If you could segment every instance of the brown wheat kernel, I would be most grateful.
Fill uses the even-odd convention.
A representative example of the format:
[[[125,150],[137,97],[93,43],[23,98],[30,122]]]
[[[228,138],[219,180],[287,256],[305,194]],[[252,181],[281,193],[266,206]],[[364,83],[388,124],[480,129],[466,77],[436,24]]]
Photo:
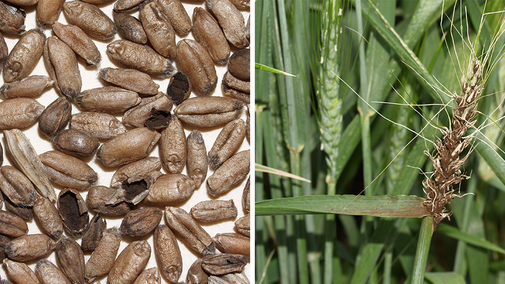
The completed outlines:
[[[57,266],[48,260],[46,259],[42,259],[37,262],[35,269],[35,273],[42,284],[71,284],[71,283]]]
[[[120,245],[121,241],[121,237],[116,227],[108,229],[103,232],[102,237],[99,242],[97,246],[86,263],[85,266],[85,277],[88,282],[93,282],[95,278],[108,274],[114,264]]]
[[[238,48],[246,48],[249,44],[245,32],[245,22],[244,18],[238,9],[228,0],[206,0],[207,7],[209,8],[217,19],[226,37],[231,44]]]
[[[31,284],[40,284],[39,280],[38,280],[36,275],[26,264],[19,262],[12,261],[8,259],[4,259],[3,263],[5,268],[6,268],[7,274],[10,279],[16,283]]]
[[[160,7],[164,14],[166,15],[174,29],[177,34],[182,37],[186,35],[191,31],[192,27],[191,20],[180,0],[156,0],[156,2]]]
[[[233,200],[210,200],[206,201],[202,201],[192,207],[190,213],[194,219],[200,222],[207,223],[218,222],[226,220],[234,220],[238,214],[237,209],[234,204]]]
[[[113,19],[116,26],[117,32],[120,37],[124,39],[135,43],[142,44],[146,44],[148,40],[147,35],[142,26],[142,25],[138,19],[134,17],[127,13],[120,13],[113,11]]]
[[[100,145],[100,142],[95,138],[82,131],[74,129],[66,129],[57,133],[53,140],[54,144],[58,150],[67,154],[78,157],[88,157],[93,155],[96,151]]]
[[[79,159],[58,151],[49,151],[39,155],[40,160],[45,166],[46,172],[50,180],[55,183],[64,187],[68,187],[80,190],[84,190],[90,188],[98,179],[97,173],[86,163]]]
[[[26,12],[22,9],[1,1],[0,4],[0,32],[8,34],[17,35],[22,34],[25,30],[25,24]]]
[[[154,49],[160,54],[173,60],[175,59],[177,55],[176,38],[174,29],[167,18],[161,11],[159,6],[154,2],[150,2],[141,9],[139,14],[139,18],[150,42]]]
[[[228,62],[228,58],[230,53],[230,47],[219,25],[212,15],[200,7],[196,7],[193,12],[193,33],[195,40],[199,42],[202,46],[206,48],[215,63],[219,65],[224,65]]]
[[[223,233],[221,234],[216,234],[213,240],[216,244],[217,249],[223,253],[238,254],[249,256],[250,254],[250,238],[245,236],[241,234],[233,233]]]
[[[48,255],[55,249],[56,244],[51,238],[44,234],[33,234],[29,235],[25,235],[14,239],[5,245],[5,252],[8,258],[15,261],[26,262],[32,261]]]
[[[84,284],[85,268],[84,255],[78,243],[71,239],[64,237],[58,241],[56,246],[55,253],[56,259],[58,266],[70,281],[72,283],[80,284]]]
[[[106,221],[102,218],[100,213],[96,213],[90,222],[86,230],[83,235],[81,243],[81,249],[85,252],[93,252],[98,245],[102,237],[103,233],[107,226]]]
[[[36,11],[36,15],[37,23],[43,27],[51,25],[57,20],[62,10],[65,0],[38,0]]]
[[[208,281],[208,276],[206,272],[203,269],[201,265],[202,263],[202,259],[198,258],[191,266],[188,271],[186,279],[186,283],[189,284],[200,284],[207,283]]]
[[[159,85],[155,83],[149,75],[143,72],[134,69],[112,68],[107,67],[100,70],[99,77],[103,80],[107,82],[118,86],[138,93],[142,95],[156,95],[160,93],[158,93]]]
[[[101,58],[100,52],[92,40],[82,29],[75,25],[65,25],[55,22],[52,26],[53,31],[59,39],[66,43],[76,54],[80,56],[85,60],[87,64],[92,65],[96,65],[100,62]]]
[[[200,188],[200,186],[204,181],[207,175],[208,167],[208,158],[204,140],[203,139],[201,132],[197,130],[193,130],[187,137],[187,172],[188,176],[194,180],[196,184],[196,189]]]
[[[130,109],[124,113],[122,121],[125,126],[136,127],[144,127],[146,122],[149,118],[153,116],[153,112],[155,112],[159,110],[163,110],[169,113],[173,105],[166,95],[159,93],[158,95],[151,97],[147,97],[142,99],[140,103],[136,106]]]
[[[60,216],[58,211],[52,202],[48,199],[39,195],[37,195],[36,201],[32,209],[35,221],[39,226],[42,232],[54,239],[59,239],[63,232],[63,222]]]
[[[21,236],[26,235],[28,231],[28,227],[25,221],[16,215],[12,213],[2,210],[0,210],[0,234],[15,238]]]
[[[151,252],[151,248],[147,241],[134,241],[127,246],[119,255],[109,273],[108,279],[108,283],[127,284],[132,283],[136,278],[140,274],[147,264],[150,257]]]
[[[5,208],[7,211],[12,213],[18,216],[27,222],[31,222],[33,219],[33,213],[30,207],[25,207],[14,204],[8,199],[6,199],[5,202]]]
[[[41,29],[33,29],[32,30],[25,32],[13,48],[5,60],[3,68],[3,76],[5,84],[20,80],[27,77],[32,72],[42,55],[46,38]]]
[[[215,97],[212,96],[208,97],[197,97],[186,100],[174,110],[174,114],[183,122],[198,127],[212,127],[224,125],[235,119],[239,118],[242,112],[243,104],[241,101],[227,97]]]
[[[154,267],[149,269],[145,269],[137,278],[133,284],[159,284],[161,283],[161,279],[158,267]]]
[[[242,272],[244,268],[247,263],[247,257],[243,255],[237,254],[230,254],[224,253],[222,254],[208,255],[204,256],[202,262],[202,266],[203,270],[212,275],[223,275],[231,273],[238,273]]]
[[[187,76],[191,84],[193,93],[199,96],[208,96],[215,90],[217,83],[217,76],[215,66],[213,61],[206,49],[196,41],[188,39],[184,39],[177,44],[177,65],[179,70]]]
[[[174,116],[170,121],[168,127],[162,131],[161,136],[159,143],[159,152],[162,163],[165,167],[169,173],[181,173],[186,165],[187,152],[186,145],[186,138],[183,127],[180,121]]]
[[[106,204],[112,194],[116,193],[116,189],[103,186],[95,186],[90,189],[86,197],[86,203],[88,208],[93,211],[98,212],[105,216],[117,217],[126,215],[131,209],[131,205],[125,202],[121,202],[115,205],[108,205]]]
[[[106,41],[112,39],[116,32],[115,26],[111,19],[95,5],[79,1],[70,1],[63,4],[63,11],[68,22],[79,27],[88,35],[93,38]]]
[[[237,153],[229,159],[210,176],[207,180],[207,191],[210,196],[215,197],[225,194],[233,188],[237,186],[246,178],[249,173],[250,167],[250,151],[246,150]]]
[[[71,118],[72,105],[67,99],[63,97],[59,97],[54,101],[50,104],[47,107],[42,113],[39,119],[39,128],[41,132],[51,139],[60,131],[64,129],[67,125]]]
[[[179,204],[189,199],[193,193],[196,188],[195,182],[187,176],[182,174],[165,174],[160,176],[152,186],[145,199],[147,204],[151,204],[157,206],[165,206]]]
[[[214,169],[218,168],[238,150],[244,139],[246,134],[246,126],[245,122],[241,119],[237,119],[227,124],[221,131],[215,141],[211,149],[208,154],[210,167]]]
[[[183,267],[182,257],[177,240],[173,232],[165,225],[159,225],[156,229],[154,233],[153,245],[157,264],[163,277],[167,279],[171,283],[177,283],[182,273],[182,265]]]
[[[141,101],[141,99],[136,92],[113,86],[108,86],[106,87],[102,87],[90,89],[83,91],[76,99],[77,104],[82,110],[90,112],[100,112],[112,114],[122,113],[134,106],[138,105]]]
[[[161,220],[163,216],[163,212],[159,209],[154,207],[145,207],[139,209],[133,210],[127,213],[123,220],[119,229],[122,234],[132,238],[141,238],[149,234],[157,227]]]
[[[28,127],[36,123],[44,110],[44,106],[39,103],[35,100],[30,98],[15,98],[0,102],[0,130],[21,129]]]
[[[36,195],[36,191],[30,180],[19,170],[11,166],[3,166],[0,170],[0,188],[2,192],[5,196],[9,200],[14,204],[19,206],[30,207],[34,206]]]
[[[27,97],[32,98],[40,96],[44,90],[53,84],[53,81],[47,76],[37,75],[33,75],[22,79],[23,80],[4,84],[0,89],[0,98],[5,99],[15,98],[22,97]]]
[[[70,128],[82,131],[100,140],[107,140],[115,137],[126,132],[126,129],[122,123],[114,116],[110,114],[97,112],[82,112],[72,115],[70,123]]]

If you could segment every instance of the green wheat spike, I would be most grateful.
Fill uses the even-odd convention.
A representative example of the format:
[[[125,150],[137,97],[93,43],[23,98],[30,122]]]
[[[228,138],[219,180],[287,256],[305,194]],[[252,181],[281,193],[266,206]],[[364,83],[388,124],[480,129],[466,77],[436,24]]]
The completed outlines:
[[[319,73],[318,95],[320,106],[320,129],[324,152],[328,153],[327,162],[329,169],[329,174],[326,180],[331,184],[337,182],[333,180],[336,173],[336,163],[338,155],[338,149],[342,128],[342,115],[341,110],[342,106],[342,102],[339,96],[339,91],[340,83],[337,76],[339,73],[339,51],[338,40],[340,35],[342,18],[341,13],[342,2],[338,0],[330,0],[326,2],[327,7],[323,11],[323,18],[321,34],[322,39],[321,50],[321,63]],[[335,191],[331,187],[329,191]]]

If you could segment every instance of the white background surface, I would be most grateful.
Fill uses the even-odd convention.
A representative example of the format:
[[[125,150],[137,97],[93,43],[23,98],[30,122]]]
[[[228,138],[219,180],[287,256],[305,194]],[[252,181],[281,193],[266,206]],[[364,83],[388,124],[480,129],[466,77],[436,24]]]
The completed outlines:
[[[106,52],[106,45],[113,41],[106,42],[94,41],[101,53],[102,60],[99,66],[86,66],[83,60],[79,58],[79,68],[81,73],[83,84],[82,90],[105,86],[98,78],[98,72],[100,68],[111,67],[120,67],[110,62]],[[38,154],[55,149],[50,142],[38,131],[38,123],[23,132],[30,140]],[[99,179],[95,185],[102,185],[109,186],[111,177],[116,169],[104,168],[94,155],[89,164],[98,174]],[[179,242],[183,258],[183,272],[179,281],[185,281],[187,271],[191,265],[197,258],[183,243]],[[242,193],[245,183],[244,183],[219,199],[226,200],[233,199],[238,211],[238,218],[244,216],[241,203]],[[195,191],[189,200],[180,207],[189,212],[190,208],[201,201],[210,199],[206,191],[204,182],[199,190]],[[234,232],[234,221],[229,221],[209,226],[203,225],[204,229],[213,237],[218,233]],[[59,96],[52,87],[47,89],[40,97],[36,98],[42,105],[47,106]],[[26,31],[36,27],[35,14],[35,6],[31,7],[23,7],[27,15],[25,23]],[[208,153],[221,129],[209,131],[202,131]],[[216,66],[216,70],[219,78],[217,87],[214,96],[221,96],[221,79],[228,68]],[[183,3],[190,17],[192,17],[192,12],[195,7],[205,7],[204,1],[191,1],[191,4]],[[31,75],[47,75],[42,57]],[[112,20],[113,0],[99,6]],[[152,233],[148,240],[151,247],[151,256],[146,269],[157,266],[152,247]],[[10,52],[16,43],[19,37],[4,35]],[[107,228],[120,226],[122,219],[110,219],[105,217],[107,222]],[[156,83],[160,85],[159,90],[165,93],[170,79],[159,80],[155,79]],[[29,229],[28,234],[40,233],[35,221],[28,223]],[[239,151],[249,149],[249,142],[245,139]],[[57,22],[68,24],[62,12]],[[250,263],[245,268],[246,275],[251,279]],[[127,246],[128,242],[122,241],[118,254]],[[11,164],[4,150],[4,165]],[[6,278],[5,269],[0,269],[0,277]],[[152,152],[150,156],[158,156],[158,146]],[[43,30],[47,37],[51,36],[50,28]],[[54,253],[47,258],[56,264]],[[243,13],[246,23],[249,16],[249,11]],[[77,107],[73,105],[72,113],[79,113]],[[81,195],[85,200],[87,192],[82,190]],[[34,270],[36,261],[28,265]],[[95,281],[105,283],[105,277]],[[61,188],[55,187],[57,196]],[[85,254],[85,261],[89,258],[90,254]],[[207,177],[214,172],[209,169]],[[138,18],[138,12],[131,14]],[[3,78],[0,78],[0,85],[3,85]],[[162,283],[167,283],[165,279],[162,278]],[[114,41],[120,37],[116,34]],[[191,34],[184,38],[192,38]],[[4,145],[3,134],[2,136],[2,145]],[[90,221],[93,216],[90,211]],[[254,190],[250,193],[254,197]],[[164,217],[160,223],[165,222]],[[242,118],[245,119],[245,111]],[[190,133],[186,130],[186,136]],[[196,96],[192,93],[191,97]]]

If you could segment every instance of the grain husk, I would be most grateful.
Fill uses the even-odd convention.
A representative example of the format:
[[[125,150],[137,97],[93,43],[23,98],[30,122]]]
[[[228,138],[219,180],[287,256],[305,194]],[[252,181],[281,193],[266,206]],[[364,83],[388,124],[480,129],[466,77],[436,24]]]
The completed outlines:
[[[120,13],[113,11],[113,19],[116,26],[117,32],[120,37],[124,39],[135,43],[142,44],[146,44],[148,40],[147,35],[140,21],[136,18],[127,13]]]
[[[58,151],[49,151],[40,155],[39,157],[41,161],[45,166],[46,172],[51,182],[55,183],[64,187],[70,187],[79,190],[84,190],[89,188],[94,185],[98,178],[97,174],[88,164],[77,158]]]
[[[42,284],[71,284],[71,283],[57,266],[48,260],[46,259],[42,259],[37,262],[35,269],[35,273]]]
[[[0,130],[21,129],[34,125],[44,110],[44,106],[39,103],[34,99],[28,98],[14,98],[0,102]]]
[[[63,11],[68,22],[81,28],[86,34],[95,39],[100,40],[107,41],[112,39],[116,32],[115,26],[111,19],[95,5],[79,1],[71,1],[63,3]]]
[[[120,245],[121,241],[121,237],[116,227],[110,229],[106,229],[103,233],[101,238],[97,246],[86,263],[85,268],[85,277],[87,282],[93,282],[97,278],[108,274],[114,264]]]
[[[183,73],[179,71],[174,76],[170,78],[169,84],[167,88],[167,94],[176,105],[181,104],[184,100],[188,99],[191,93],[191,86],[188,77]]]
[[[41,132],[51,139],[60,131],[64,129],[68,124],[71,118],[72,104],[64,97],[58,97],[57,99],[47,106],[47,107],[42,113],[39,119],[39,128]]]
[[[64,25],[56,21],[52,26],[53,31],[56,36],[61,40],[67,44],[76,54],[80,56],[85,60],[88,65],[96,65],[100,62],[101,58],[100,52],[96,46],[93,41],[82,29],[75,25]]]
[[[135,162],[133,162],[123,166],[116,171],[112,177],[110,187],[115,188],[120,187],[125,180],[129,180],[130,181],[144,179],[150,176],[154,182],[161,174],[161,160],[157,157],[148,157]]]
[[[186,100],[174,110],[174,114],[184,123],[197,127],[214,127],[224,125],[240,117],[242,112],[243,104],[241,101],[227,97],[217,97],[211,96],[209,97],[197,97]]]
[[[3,75],[4,83],[9,83],[20,80],[27,77],[34,69],[42,55],[46,38],[42,30],[38,29],[33,29],[24,33],[10,52],[5,60],[3,68]]]
[[[69,46],[59,39],[53,36],[48,38],[44,51],[44,59],[46,67],[48,70],[51,77],[56,83],[57,90],[69,99],[74,100],[80,93],[82,85],[82,80],[78,65],[77,57],[74,52]]]
[[[134,106],[138,105],[141,101],[141,99],[136,92],[113,86],[108,86],[106,87],[102,87],[90,89],[83,91],[76,99],[77,104],[82,110],[90,112],[100,112],[112,114],[122,113]]]
[[[40,26],[45,27],[49,26],[56,22],[62,10],[65,0],[38,0],[36,11],[36,16],[37,22]]]
[[[14,129],[12,130],[6,130],[3,132],[6,143],[6,149],[16,166],[20,170],[30,179],[35,186],[37,190],[42,196],[46,197],[52,202],[56,201],[56,196],[53,188],[45,172],[44,166],[40,160],[29,140],[20,129]]]
[[[71,283],[78,284],[84,284],[85,282],[84,278],[85,272],[85,268],[84,255],[78,243],[71,239],[67,238],[63,238],[58,241],[56,246],[55,253],[57,265],[70,281]]]
[[[206,11],[203,8],[197,7],[193,11],[193,35],[196,41],[198,41],[208,52],[215,63],[219,65],[226,65],[230,52],[230,47],[217,21],[213,18],[211,14]]]
[[[237,119],[227,124],[221,131],[215,141],[211,149],[208,154],[210,167],[214,169],[217,169],[239,149],[245,137],[246,133],[246,126],[245,122],[241,119]]]
[[[207,191],[210,196],[214,198],[225,194],[235,187],[239,185],[246,178],[249,173],[250,167],[250,150],[246,150],[237,153],[229,159],[220,167],[207,179]]]
[[[131,206],[125,202],[121,202],[117,204],[113,205],[106,205],[107,201],[116,190],[115,188],[111,188],[103,186],[95,186],[90,189],[86,197],[86,202],[88,209],[100,213],[104,216],[117,217],[126,215],[131,209]]]
[[[143,95],[157,95],[158,93],[159,85],[155,83],[149,75],[143,72],[134,69],[112,68],[108,67],[100,70],[99,77],[103,80],[109,83],[119,86],[119,87],[133,91]]]
[[[217,83],[217,76],[215,66],[213,61],[206,49],[196,41],[188,39],[185,39],[178,42],[177,47],[177,60],[176,60],[178,69],[188,77],[194,93],[199,96],[208,96],[215,90]]]
[[[122,284],[128,284],[133,283],[136,278],[142,271],[146,266],[151,254],[151,248],[147,241],[134,241],[127,246],[120,254],[116,260],[112,268],[109,273],[107,283]]]
[[[81,249],[85,252],[93,252],[98,245],[99,242],[102,237],[103,233],[107,226],[106,221],[102,218],[100,213],[96,213],[93,217],[83,235],[81,243]]]
[[[201,132],[197,130],[193,130],[187,137],[187,168],[186,168],[188,176],[194,180],[196,185],[197,190],[201,185],[207,176],[208,166],[208,158],[204,140],[203,139]]]
[[[89,157],[93,155],[96,151],[100,145],[100,143],[98,139],[89,135],[82,131],[70,128],[61,131],[57,133],[53,140],[53,142],[57,149],[62,152],[76,157]]]
[[[192,179],[185,175],[181,174],[165,174],[160,176],[152,186],[150,190],[145,199],[145,203],[160,206],[165,206],[179,204],[189,199],[193,193],[196,188],[196,184]]]
[[[176,58],[177,54],[176,38],[175,31],[169,21],[160,9],[156,2],[150,2],[141,9],[139,14],[139,18],[150,42],[153,48],[160,54],[173,60]]]
[[[160,7],[163,12],[168,18],[176,33],[181,37],[185,36],[191,31],[192,27],[191,20],[180,0],[156,0],[156,2]]]
[[[157,264],[162,275],[166,279],[171,283],[177,283],[182,273],[183,262],[181,253],[175,236],[168,226],[164,225],[159,225],[156,229],[154,233],[153,245]]]
[[[49,236],[54,239],[59,239],[63,233],[63,222],[59,213],[54,204],[46,198],[39,195],[37,195],[36,201],[32,209],[35,220],[39,227],[41,231]]]
[[[44,234],[31,234],[29,235],[25,235],[14,239],[5,245],[5,252],[8,258],[15,261],[26,262],[32,261],[46,256],[53,252],[55,248],[56,244],[50,237]]]
[[[118,40],[111,43],[107,46],[107,53],[112,62],[131,68],[135,69],[153,76],[157,76],[163,78],[169,77],[176,73],[176,70],[173,66],[171,61],[159,54],[151,48],[147,46],[138,44],[127,40]]]
[[[102,144],[97,154],[97,158],[101,160],[105,167],[118,167],[147,157],[157,143],[160,138],[160,134],[147,128],[143,127],[144,128],[136,128],[126,132]]]
[[[36,191],[30,180],[19,170],[11,166],[6,165],[0,168],[0,188],[3,194],[14,204],[20,206],[27,207],[31,207],[34,205],[36,196]]]
[[[70,122],[70,128],[82,131],[100,140],[108,140],[117,136],[118,135],[126,132],[126,129],[122,123],[114,116],[110,114],[97,112],[80,112],[72,115]]]
[[[48,76],[38,75],[33,75],[25,78],[21,80],[10,83],[5,83],[0,89],[0,98],[4,99],[8,99],[21,97],[34,98],[40,96],[44,90],[53,84],[53,82]]]

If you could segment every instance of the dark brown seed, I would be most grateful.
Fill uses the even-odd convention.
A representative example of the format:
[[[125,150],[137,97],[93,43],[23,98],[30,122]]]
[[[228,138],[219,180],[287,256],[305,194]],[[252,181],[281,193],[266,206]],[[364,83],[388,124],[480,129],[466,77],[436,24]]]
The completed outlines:
[[[247,263],[247,257],[243,255],[235,254],[227,254],[225,253],[223,254],[207,255],[203,257],[202,264],[203,270],[210,274],[215,275],[223,275],[231,273],[238,273],[242,272],[244,268]]]
[[[84,255],[79,245],[76,241],[67,238],[63,238],[58,241],[55,250],[56,260],[59,267],[62,271],[67,277],[71,283],[78,284],[84,284],[85,282],[84,278],[85,272],[85,268]]]
[[[186,35],[192,30],[191,20],[180,0],[157,0],[156,2],[160,7],[163,12],[168,18],[176,33],[181,37]]]
[[[159,284],[161,283],[161,279],[159,271],[160,270],[156,267],[152,267],[154,268],[147,269],[142,272],[137,278],[133,284]]]
[[[244,188],[244,190],[242,196],[242,206],[243,210],[247,215],[250,211],[250,177],[249,177]]]
[[[233,120],[239,118],[242,112],[243,104],[241,101],[227,97],[217,97],[211,96],[209,97],[201,97],[191,98],[185,101],[174,110],[174,114],[183,122],[198,127],[213,127],[226,124]]]
[[[166,129],[162,131],[161,135],[159,148],[160,152],[160,156],[162,163],[168,171],[168,173],[181,173],[186,165],[186,137],[181,122],[174,116],[170,121],[169,125]]]
[[[151,130],[161,130],[167,127],[169,124],[172,118],[172,116],[169,111],[163,110],[152,110],[151,112],[151,116],[147,119],[145,121],[145,125]]]
[[[201,255],[205,255],[214,254],[215,250],[215,245],[210,236],[187,212],[180,208],[174,207],[167,207],[165,211],[166,224],[175,232],[179,239],[196,252]]]
[[[105,41],[111,40],[114,36],[116,32],[115,26],[111,19],[95,5],[78,1],[71,1],[63,3],[63,11],[68,22],[77,26],[92,38]]]
[[[218,222],[226,220],[234,220],[238,214],[237,209],[234,204],[232,200],[210,200],[206,201],[202,201],[192,207],[190,213],[194,219],[200,222],[207,223]]]
[[[235,98],[240,100],[247,104],[251,103],[250,102],[250,82],[241,80],[233,76],[230,72],[226,72],[224,76],[222,81],[222,85],[223,95]]]
[[[107,201],[116,190],[116,189],[103,186],[95,186],[90,189],[87,195],[86,199],[86,203],[89,209],[93,211],[98,212],[105,216],[109,216],[113,217],[122,216],[126,215],[131,209],[129,204],[125,202],[121,202],[115,205],[106,205]]]
[[[186,278],[186,283],[189,284],[203,284],[208,283],[208,276],[206,272],[203,269],[201,265],[202,263],[202,259],[198,258],[191,266],[188,271]]]
[[[163,216],[163,212],[159,209],[154,207],[145,207],[143,208],[137,209],[129,212],[124,218],[119,229],[122,234],[132,238],[141,238],[149,234],[157,227],[161,220]]]
[[[179,71],[174,76],[170,78],[169,84],[167,88],[167,95],[171,98],[173,102],[177,105],[181,104],[184,100],[188,99],[191,93],[191,86],[188,78],[186,75]]]
[[[208,154],[209,159],[209,163],[212,169],[216,169],[219,167],[237,151],[240,147],[244,139],[246,132],[246,126],[245,122],[241,119],[237,119],[227,124],[221,131],[215,141],[211,149]]]
[[[151,248],[147,241],[134,241],[127,246],[120,254],[117,258],[112,268],[109,273],[108,278],[108,283],[112,283],[123,284],[133,283],[135,279],[146,266],[150,257],[151,252]]]
[[[98,151],[97,156],[106,167],[118,167],[147,157],[157,143],[160,137],[160,134],[147,128],[143,127],[144,128],[136,128],[119,135],[111,140],[104,143],[102,145]]]
[[[0,188],[3,194],[14,204],[20,206],[27,207],[31,207],[35,204],[36,191],[30,180],[19,170],[11,166],[3,166],[0,171]]]
[[[248,237],[250,237],[250,218],[249,214],[238,219],[235,223],[235,230],[240,233]]]
[[[249,44],[245,32],[245,21],[243,16],[239,10],[228,0],[206,0],[207,7],[209,8],[217,19],[226,37],[231,44],[238,48],[246,48]]]
[[[164,225],[159,225],[156,229],[154,233],[153,243],[156,260],[161,273],[170,283],[177,283],[181,275],[183,263],[182,262],[182,256],[175,236],[168,226]]]
[[[71,284],[71,283],[57,266],[48,260],[46,259],[42,259],[37,262],[35,269],[35,273],[42,284]]]
[[[93,41],[82,29],[75,25],[65,25],[55,22],[52,26],[53,31],[56,36],[68,45],[73,51],[84,59],[88,65],[96,65],[100,62],[101,58],[100,52],[96,46]]]
[[[82,238],[81,245],[81,249],[85,252],[90,252],[94,251],[102,237],[102,232],[106,229],[107,225],[105,220],[101,216],[98,212],[92,219],[88,227],[84,233]]]
[[[208,169],[208,160],[207,153],[205,145],[201,132],[197,130],[193,130],[187,138],[187,170],[188,176],[194,180],[196,184],[196,188],[198,189],[206,178]]]
[[[143,98],[141,102],[136,106],[130,109],[124,113],[122,121],[125,126],[136,127],[144,127],[146,120],[153,116],[153,112],[161,110],[166,111],[169,113],[173,105],[166,95],[159,93],[158,95],[151,97]]]
[[[25,30],[24,21],[25,23],[26,14],[24,10],[20,8],[13,6],[1,1],[0,4],[0,31],[7,34],[18,35],[22,34]]]
[[[228,70],[231,74],[239,79],[246,81],[250,81],[250,49],[245,49],[243,50],[239,50],[233,53],[229,60]]]
[[[229,159],[210,176],[207,180],[207,190],[209,195],[214,198],[224,194],[240,184],[246,178],[249,173],[250,167],[250,150],[246,150],[237,153]]]
[[[67,188],[61,191],[58,198],[58,205],[59,213],[63,221],[64,226],[67,232],[70,235],[75,238],[80,238],[84,232],[87,228],[89,220],[89,216],[87,207],[85,202],[80,195],[76,190]]]
[[[216,243],[216,247],[223,253],[238,254],[249,256],[250,254],[250,238],[240,234],[234,233],[224,233],[222,234],[218,234],[212,239]]]
[[[39,195],[37,195],[36,201],[32,209],[33,210],[34,218],[36,222],[39,226],[42,232],[54,239],[59,239],[63,232],[63,222],[60,215],[58,211],[52,202],[48,199]]]
[[[27,222],[29,222],[33,220],[33,213],[30,207],[24,207],[17,205],[13,204],[9,199],[5,199],[5,206],[6,210],[18,216]]]
[[[63,7],[64,0],[38,0],[36,12],[37,23],[43,27],[51,25],[58,19],[60,14]]]
[[[76,99],[78,106],[85,111],[98,112],[102,112],[111,114],[122,113],[134,106],[138,105],[141,101],[141,99],[136,92],[113,86],[109,86],[103,87],[85,90]]]
[[[202,96],[208,96],[215,90],[217,82],[217,76],[215,66],[213,61],[206,49],[196,41],[188,39],[185,39],[178,42],[177,47],[177,65],[179,70],[187,76],[191,84],[193,92],[197,95]]]
[[[85,277],[88,282],[93,282],[95,278],[105,275],[109,272],[113,265],[115,261],[120,245],[121,241],[121,237],[116,227],[112,228],[104,231],[101,239],[98,244],[96,248],[91,255],[85,266]]]
[[[72,115],[70,128],[82,131],[100,140],[107,140],[115,137],[118,135],[126,132],[126,129],[122,123],[114,116],[110,114],[95,112],[82,112]]]
[[[4,84],[0,89],[0,96],[2,99],[6,99],[22,97],[26,97],[33,98],[39,96],[45,89],[53,84],[53,81],[47,76],[37,75],[33,75],[22,79],[23,80]]]
[[[55,37],[49,37],[46,43],[44,54],[44,60],[47,68],[52,79],[55,80],[58,91],[71,100],[75,99],[80,93],[82,85],[82,80],[78,65],[77,57],[74,52],[69,46],[59,39]]]
[[[218,23],[204,8],[196,7],[193,11],[193,33],[195,40],[199,42],[204,47],[205,47],[214,62],[219,65],[226,65],[230,52],[230,47]]]
[[[175,31],[167,18],[161,11],[159,6],[154,2],[150,2],[142,8],[139,14],[139,18],[143,26],[149,40],[153,48],[162,56],[171,58],[172,60],[176,58],[177,52]]]
[[[25,235],[14,239],[5,245],[5,252],[8,258],[15,261],[26,262],[38,259],[46,256],[50,254],[55,248],[56,244],[51,238],[46,235],[42,234],[34,234],[30,235]]]
[[[66,129],[59,132],[54,138],[53,142],[57,149],[67,154],[78,157],[88,157],[93,155],[100,145],[100,142],[95,138],[81,131],[73,129]]]
[[[32,284],[40,284],[39,280],[37,279],[36,275],[26,264],[19,262],[12,261],[8,259],[4,259],[3,263],[6,269],[8,277],[15,283]]]
[[[142,25],[138,19],[134,17],[127,13],[118,13],[113,10],[113,19],[117,29],[117,32],[121,38],[140,44],[146,44],[148,39],[147,40],[147,35],[142,26]]]
[[[0,234],[15,238],[25,235],[28,231],[28,227],[25,221],[19,217],[12,213],[0,209]]]
[[[150,47],[142,45],[126,40],[118,40],[111,43],[107,46],[107,53],[112,62],[131,68],[135,69],[153,76],[163,77],[169,77],[176,73],[176,70],[173,66],[170,60],[160,55]]]
[[[39,103],[34,99],[28,98],[15,98],[0,102],[0,130],[20,129],[28,127],[36,123],[38,119],[44,110],[44,106]]]
[[[195,183],[192,179],[185,175],[179,174],[167,174],[160,176],[152,186],[148,194],[144,200],[149,204],[160,206],[165,206],[179,204],[189,199],[193,193],[196,187]]]
[[[147,74],[134,69],[111,68],[107,67],[100,70],[99,75],[101,79],[107,82],[132,91],[145,95],[157,95],[158,93],[159,85],[154,82],[151,77]]]
[[[72,105],[67,99],[63,97],[59,97],[49,105],[47,107],[41,115],[39,119],[39,127],[40,131],[52,139],[57,133],[66,127],[71,118]]]
[[[51,182],[55,183],[64,187],[70,187],[79,190],[84,190],[90,188],[98,179],[97,173],[86,163],[79,159],[58,151],[49,151],[38,156],[45,166],[46,172]]]

